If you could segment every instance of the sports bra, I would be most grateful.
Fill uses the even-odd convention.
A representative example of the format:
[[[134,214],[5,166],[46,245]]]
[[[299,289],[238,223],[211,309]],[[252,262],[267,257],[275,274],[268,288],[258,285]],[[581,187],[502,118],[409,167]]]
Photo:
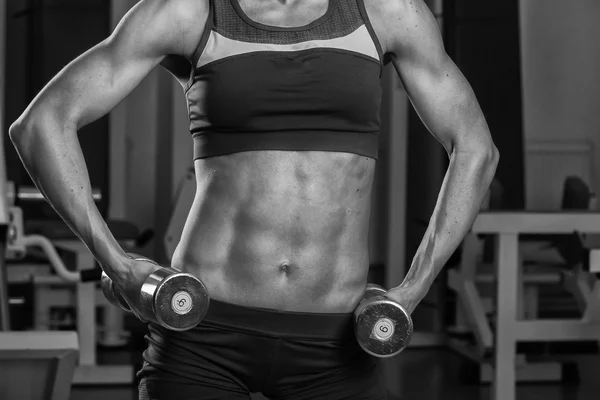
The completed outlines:
[[[289,28],[265,25],[252,20],[244,13],[237,0],[210,0],[210,11],[203,35],[192,60],[193,70],[185,90],[191,133],[194,139],[194,160],[246,151],[263,150],[320,151],[347,152],[377,159],[382,94],[381,81],[383,62],[382,48],[369,21],[363,0],[329,0],[328,9],[324,15],[305,26]]]

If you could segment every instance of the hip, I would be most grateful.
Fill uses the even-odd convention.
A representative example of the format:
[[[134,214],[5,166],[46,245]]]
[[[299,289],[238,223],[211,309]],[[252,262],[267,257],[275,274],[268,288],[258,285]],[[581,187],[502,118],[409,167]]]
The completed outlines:
[[[185,383],[204,377],[210,370],[210,380],[219,379],[225,371],[247,382],[264,382],[267,377],[262,375],[268,371],[270,381],[285,385],[294,376],[316,376],[333,373],[346,373],[359,376],[374,370],[378,360],[364,352],[356,342],[353,330],[353,313],[316,313],[288,312],[235,305],[213,300],[207,314],[202,323],[192,330],[181,332],[170,331],[154,324],[149,324],[148,348],[144,353],[145,364],[139,376]]]

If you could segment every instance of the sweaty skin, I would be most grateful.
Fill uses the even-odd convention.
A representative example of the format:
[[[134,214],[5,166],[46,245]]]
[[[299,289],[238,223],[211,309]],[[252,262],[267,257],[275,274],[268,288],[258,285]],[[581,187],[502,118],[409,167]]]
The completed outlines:
[[[354,154],[330,152],[252,151],[195,161],[197,192],[171,265],[196,275],[204,281],[212,298],[241,305],[304,312],[351,312],[364,292],[369,264],[368,241],[370,202],[375,160]],[[81,238],[134,310],[143,280],[156,266],[130,260],[112,236],[92,200],[89,179],[77,137],[77,129],[109,112],[159,63],[185,86],[190,74],[189,61],[201,37],[208,12],[208,0],[142,0],[127,14],[110,37],[68,65],[42,91],[10,129],[10,136],[35,184],[71,228]],[[454,251],[475,217],[497,165],[497,153],[479,107],[467,82],[444,52],[437,26],[422,0],[368,0],[364,3],[383,47],[390,55],[421,118],[450,154],[451,164],[427,233],[404,285],[389,292],[412,312],[448,256]],[[241,7],[252,20],[268,25],[290,27],[306,25],[326,13],[328,0],[295,1],[240,0]]]

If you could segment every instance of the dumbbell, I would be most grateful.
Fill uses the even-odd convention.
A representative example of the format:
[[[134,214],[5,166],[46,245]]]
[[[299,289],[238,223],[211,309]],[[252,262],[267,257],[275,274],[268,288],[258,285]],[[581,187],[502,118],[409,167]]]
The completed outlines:
[[[391,357],[398,354],[407,347],[411,339],[413,331],[413,324],[411,316],[400,304],[386,297],[387,291],[381,286],[368,283],[363,298],[354,312],[354,330],[357,341],[364,351],[375,357],[382,358]]]
[[[209,301],[208,291],[202,281],[190,274],[181,272],[169,267],[161,267],[146,278],[142,286],[140,296],[140,314],[145,320],[154,322],[170,330],[179,331],[189,330],[199,324],[204,317],[208,309]],[[104,295],[110,303],[126,311],[131,311],[129,306],[110,278],[103,272],[101,278],[101,288]],[[154,261],[141,257],[134,257],[135,260],[147,261],[158,265]]]

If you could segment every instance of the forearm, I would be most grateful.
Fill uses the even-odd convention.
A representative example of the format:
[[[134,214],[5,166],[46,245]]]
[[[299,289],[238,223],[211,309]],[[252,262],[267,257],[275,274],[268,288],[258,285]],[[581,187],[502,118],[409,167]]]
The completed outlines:
[[[10,130],[10,137],[27,171],[35,184],[50,204],[73,231],[87,246],[110,278],[118,278],[126,272],[125,263],[126,255],[112,234],[94,202],[88,172],[75,129],[63,126],[51,117],[47,117],[42,120],[14,123]]]
[[[498,154],[492,144],[491,148],[483,147],[477,149],[461,150],[459,146],[455,148],[450,158],[450,162],[430,222],[404,281],[401,286],[417,287],[420,300],[425,296],[435,278],[457,248],[472,225],[480,209],[481,204],[495,173],[498,160]]]

